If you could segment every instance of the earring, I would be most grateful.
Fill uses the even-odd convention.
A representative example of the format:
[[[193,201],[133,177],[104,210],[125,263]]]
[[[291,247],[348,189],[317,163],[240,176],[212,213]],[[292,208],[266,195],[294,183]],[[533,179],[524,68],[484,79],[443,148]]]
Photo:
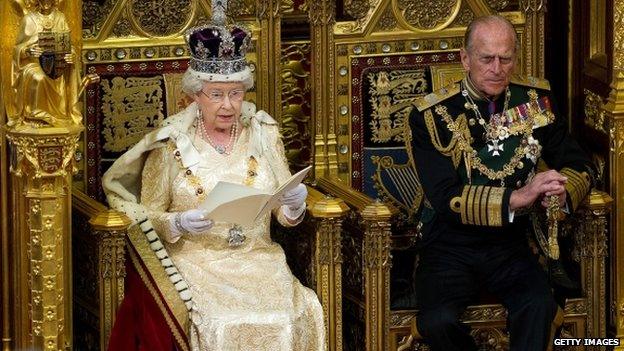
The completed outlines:
[[[199,119],[203,118],[202,117],[202,112],[201,107],[198,106],[196,113],[196,117]]]

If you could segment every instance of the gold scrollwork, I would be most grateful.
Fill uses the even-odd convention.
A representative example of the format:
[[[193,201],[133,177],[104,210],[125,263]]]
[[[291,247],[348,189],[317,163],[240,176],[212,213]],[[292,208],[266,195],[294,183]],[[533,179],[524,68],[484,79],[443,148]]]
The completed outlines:
[[[371,6],[369,0],[346,0],[344,6],[345,12],[351,16],[356,19],[360,19],[366,16]]]
[[[256,2],[253,0],[230,0],[228,4],[228,14],[233,17],[250,16],[254,15],[254,11],[257,11],[256,6]]]
[[[319,0],[317,1],[311,1],[310,6],[309,16],[310,24],[314,27],[334,25],[335,21],[335,1],[327,0]]]
[[[569,299],[566,303],[564,309],[564,315],[581,315],[586,314],[588,310],[587,306],[587,302],[586,299]]]
[[[383,13],[379,20],[377,24],[376,30],[379,31],[388,31],[393,29],[397,27],[397,21],[391,8],[389,6]]]
[[[466,27],[473,20],[475,16],[474,13],[470,7],[464,3],[463,3],[458,14],[455,19],[451,26],[458,27]]]
[[[145,78],[139,77],[122,78],[117,76],[111,80],[103,79],[100,85],[104,91],[102,109],[104,115],[102,131],[105,142],[103,148],[108,151],[117,152],[124,151],[137,142],[153,127],[158,125],[164,120],[163,103],[162,76]]]
[[[194,16],[195,8],[195,1],[191,0],[170,0],[156,1],[134,0],[126,8],[128,12],[127,16],[140,31],[144,32],[143,34],[147,36],[156,36],[161,37],[173,35],[181,32],[187,27]]]
[[[116,4],[120,0],[83,0],[82,5],[83,19],[82,17],[83,29],[83,39],[91,39],[97,37],[100,33],[101,29],[109,14],[111,13]]]
[[[471,330],[471,334],[475,340],[477,344],[482,346],[481,350],[505,350],[509,348],[509,338],[506,332],[502,328],[490,327],[483,328],[475,328]]]
[[[614,20],[613,29],[613,56],[613,66],[614,70],[620,70],[624,69],[624,0],[615,0],[613,6],[613,16]]]
[[[400,23],[410,29],[423,32],[430,32],[439,30],[449,25],[455,18],[459,12],[460,8],[462,2],[457,0],[443,0],[436,2],[435,6],[431,5],[430,1],[426,0],[393,0],[392,5],[396,15],[401,14],[398,17]]]
[[[585,99],[584,105],[585,117],[585,124],[594,129],[606,134],[608,134],[607,129],[604,107],[604,103],[602,97],[595,93],[587,89],[584,89]]]
[[[488,3],[489,7],[493,9],[493,10],[500,11],[504,10],[509,4],[509,1],[507,0],[489,0]]]

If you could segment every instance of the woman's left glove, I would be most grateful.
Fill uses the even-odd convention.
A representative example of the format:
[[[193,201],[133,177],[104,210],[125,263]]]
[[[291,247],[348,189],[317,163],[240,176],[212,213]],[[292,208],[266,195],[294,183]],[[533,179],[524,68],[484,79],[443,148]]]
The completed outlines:
[[[307,197],[307,189],[305,185],[300,183],[294,188],[288,191],[286,191],[282,197],[282,204],[284,211],[285,215],[290,218],[298,218],[305,210],[305,201]]]

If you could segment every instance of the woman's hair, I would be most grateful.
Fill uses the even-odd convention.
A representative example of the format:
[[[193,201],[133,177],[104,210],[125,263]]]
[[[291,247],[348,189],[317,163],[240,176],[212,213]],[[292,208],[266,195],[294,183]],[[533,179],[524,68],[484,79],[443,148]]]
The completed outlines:
[[[189,67],[182,77],[182,91],[191,96],[197,94],[202,89],[205,82],[241,82],[246,90],[249,90],[253,86],[254,82],[253,75],[247,66],[243,71],[229,74],[210,74],[196,71]]]

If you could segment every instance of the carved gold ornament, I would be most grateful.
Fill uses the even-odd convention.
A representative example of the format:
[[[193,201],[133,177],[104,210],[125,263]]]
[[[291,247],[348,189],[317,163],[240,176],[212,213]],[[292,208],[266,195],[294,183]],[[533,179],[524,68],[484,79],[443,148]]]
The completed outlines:
[[[159,1],[137,0],[133,0],[128,8],[129,14],[129,18],[142,30],[148,34],[154,36],[169,36],[181,32],[190,21],[194,12],[194,0],[165,0]]]
[[[408,28],[418,31],[433,31],[441,29],[451,23],[459,11],[461,3],[459,0],[438,0],[434,7],[429,0],[393,0],[392,4],[395,10],[395,13],[400,14],[399,21]]]
[[[585,100],[584,101],[584,107],[585,117],[584,121],[586,125],[594,129],[603,133],[607,134],[607,127],[606,123],[603,98],[597,94],[587,89],[584,89]]]

